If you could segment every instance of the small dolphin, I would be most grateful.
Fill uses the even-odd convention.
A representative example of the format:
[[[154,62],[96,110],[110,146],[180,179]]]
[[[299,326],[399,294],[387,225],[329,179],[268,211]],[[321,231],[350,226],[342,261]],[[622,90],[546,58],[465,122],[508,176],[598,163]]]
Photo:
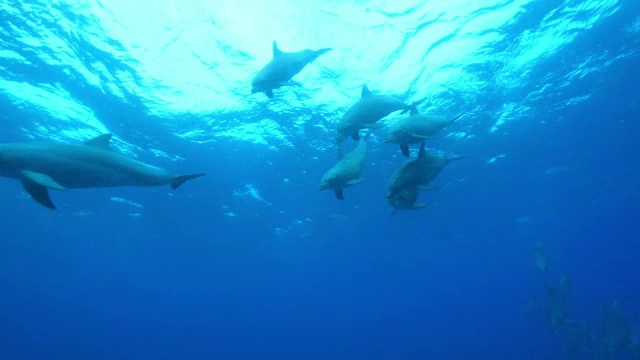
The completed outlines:
[[[610,358],[624,350],[630,345],[631,335],[629,321],[622,309],[618,301],[614,301],[606,307],[603,321],[602,336],[602,342],[606,356]]]
[[[537,268],[543,272],[545,272],[548,266],[543,246],[540,240],[539,239],[536,243],[534,251],[534,261]]]
[[[414,187],[420,190],[433,190],[434,188],[427,186],[444,168],[449,162],[463,158],[460,156],[451,156],[449,157],[438,154],[427,154],[425,150],[425,145],[423,141],[417,158],[406,163],[397,170],[392,176],[389,184],[388,199],[394,197],[396,193],[404,189]]]
[[[56,208],[49,196],[48,189],[62,190],[74,188],[92,188],[126,186],[153,186],[169,184],[174,190],[187,181],[205,174],[194,174],[175,176],[164,169],[149,165],[115,152],[108,148],[112,134],[103,134],[82,144],[49,143],[44,142],[0,144],[0,176],[16,179],[22,182],[23,187],[36,202],[50,209]]]
[[[570,318],[569,315],[569,310],[571,295],[571,282],[569,276],[565,274],[561,276],[559,282],[554,286],[546,284],[547,296],[546,313],[549,326],[557,334]]]
[[[321,180],[319,190],[333,189],[337,198],[344,201],[343,189],[360,183],[364,181],[361,175],[365,165],[367,154],[366,138],[368,138],[370,132],[367,136],[360,138],[357,146],[354,150],[344,155],[340,152],[340,158],[337,164],[325,173]]]
[[[410,157],[408,144],[416,144],[430,138],[442,129],[459,119],[463,114],[457,116],[452,118],[449,117],[425,115],[418,112],[416,102],[410,106],[410,116],[399,121],[391,126],[385,137],[385,143],[395,143],[399,144],[402,152],[406,157]]]
[[[332,48],[325,48],[318,50],[304,50],[296,52],[282,52],[278,47],[275,40],[272,45],[273,51],[273,59],[267,65],[262,68],[252,80],[252,93],[263,92],[270,98],[273,98],[273,90],[285,85],[309,63]]]
[[[403,210],[418,209],[426,207],[426,204],[422,203],[417,203],[419,193],[419,189],[416,187],[405,187],[395,193],[391,196],[387,198],[388,201],[394,209],[391,215],[395,215],[398,210]]]
[[[366,85],[362,85],[361,99],[349,108],[338,123],[337,128],[337,132],[336,143],[340,143],[345,139],[350,136],[355,140],[359,139],[358,131],[365,128],[374,129],[381,127],[377,122],[381,119],[396,111],[401,110],[408,111],[408,105],[395,97],[383,95],[373,95]]]

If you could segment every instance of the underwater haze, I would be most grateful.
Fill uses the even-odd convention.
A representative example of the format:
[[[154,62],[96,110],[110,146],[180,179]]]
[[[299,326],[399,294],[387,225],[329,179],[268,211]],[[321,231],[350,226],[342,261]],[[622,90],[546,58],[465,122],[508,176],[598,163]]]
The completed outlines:
[[[179,187],[121,187],[49,191],[57,210],[44,208],[14,179],[0,177],[0,359],[640,359],[640,237],[637,224],[640,212],[640,1],[634,0],[356,0],[352,1],[266,0],[4,0],[0,2],[0,143],[44,142],[79,143],[110,132],[114,151],[179,174],[207,173]],[[321,177],[340,159],[335,130],[346,111],[360,99],[363,83],[375,94],[392,96],[407,104],[416,103],[420,113],[461,118],[426,140],[427,152],[464,157],[448,165],[418,197],[427,207],[395,212],[385,197],[392,173],[417,156],[419,145],[410,144],[411,158],[404,157],[397,144],[384,143],[388,128],[409,115],[395,112],[381,120],[367,141],[368,150],[362,183],[344,189],[344,201],[319,188]],[[273,57],[272,42],[285,52],[330,48],[268,97],[252,91],[252,79]],[[358,143],[347,137],[341,148],[350,152]]]

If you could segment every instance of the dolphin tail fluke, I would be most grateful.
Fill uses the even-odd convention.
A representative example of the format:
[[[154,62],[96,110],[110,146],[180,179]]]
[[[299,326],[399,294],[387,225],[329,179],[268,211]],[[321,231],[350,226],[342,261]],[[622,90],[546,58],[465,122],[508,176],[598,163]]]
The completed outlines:
[[[28,180],[23,180],[22,184],[24,188],[35,201],[44,206],[50,209],[55,210],[56,208],[55,204],[51,200],[49,196],[48,190],[47,188],[32,181]]]
[[[176,189],[180,187],[185,182],[205,175],[204,173],[201,173],[197,174],[192,174],[177,176],[173,178],[170,184],[171,188],[175,190]]]

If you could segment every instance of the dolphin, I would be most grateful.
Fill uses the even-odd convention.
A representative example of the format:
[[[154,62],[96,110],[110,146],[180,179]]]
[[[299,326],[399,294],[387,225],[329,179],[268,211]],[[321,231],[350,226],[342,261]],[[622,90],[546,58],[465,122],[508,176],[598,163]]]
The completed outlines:
[[[205,175],[201,173],[175,176],[165,169],[146,164],[113,151],[109,147],[112,134],[104,134],[80,144],[52,143],[44,142],[0,144],[0,176],[19,180],[32,198],[40,204],[51,209],[56,208],[49,196],[48,189],[61,190],[77,188],[93,188],[127,186],[155,186],[168,184],[175,190],[186,181]]]
[[[571,282],[569,276],[565,274],[561,276],[559,283],[554,286],[545,283],[545,285],[547,292],[547,301],[546,310],[547,320],[550,327],[557,334],[565,324],[569,318],[569,310],[571,294]]]
[[[325,48],[318,50],[310,50],[308,49],[296,52],[283,52],[278,47],[275,40],[272,45],[273,51],[273,57],[271,61],[258,72],[252,80],[252,94],[259,92],[264,92],[269,98],[273,98],[273,90],[285,85],[309,63],[326,52],[331,50],[331,48]]]
[[[362,85],[361,99],[351,106],[342,117],[337,126],[337,132],[336,143],[340,143],[345,139],[350,136],[355,140],[359,139],[358,131],[361,129],[375,129],[381,127],[377,122],[381,119],[398,110],[408,111],[408,105],[395,97],[383,95],[373,95],[366,85]]]
[[[322,178],[320,183],[319,190],[333,189],[337,198],[344,201],[343,189],[363,182],[364,180],[361,175],[365,165],[367,154],[367,149],[366,140],[370,133],[366,137],[360,138],[357,147],[352,151],[343,155],[341,150],[338,163],[325,173]]]
[[[426,207],[426,203],[417,203],[420,188],[419,190],[417,187],[405,187],[395,193],[391,196],[387,198],[388,201],[394,209],[391,215],[395,215],[398,210],[403,210],[418,209]]]
[[[606,307],[603,321],[602,336],[602,343],[604,352],[608,358],[610,358],[624,350],[630,345],[631,335],[629,321],[622,309],[618,301],[614,301]]]
[[[408,187],[416,187],[421,190],[433,190],[434,188],[427,185],[444,169],[449,162],[463,158],[460,156],[446,156],[439,154],[428,154],[425,150],[425,146],[423,141],[417,158],[406,163],[398,169],[392,176],[389,184],[388,199],[396,195],[396,193]]]
[[[458,115],[452,118],[451,117],[427,115],[419,113],[417,109],[417,102],[410,106],[410,116],[399,121],[391,126],[385,137],[384,143],[395,143],[399,144],[402,152],[406,157],[410,157],[408,144],[417,144],[426,139],[428,139],[447,126],[459,119],[463,114]]]
[[[534,253],[534,261],[536,266],[540,271],[545,272],[548,267],[547,260],[542,243],[539,239],[535,244]]]

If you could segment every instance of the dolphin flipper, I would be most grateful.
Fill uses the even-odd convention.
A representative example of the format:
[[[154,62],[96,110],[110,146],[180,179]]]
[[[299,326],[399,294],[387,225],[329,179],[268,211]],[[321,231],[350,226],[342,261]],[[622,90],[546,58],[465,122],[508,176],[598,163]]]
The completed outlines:
[[[264,91],[265,95],[269,98],[272,99],[274,97],[273,90],[271,89]]]
[[[67,189],[65,187],[57,182],[47,174],[26,170],[21,171],[23,176],[31,182],[40,186],[53,189],[62,191]]]
[[[335,192],[336,198],[340,200],[344,200],[345,198],[343,194],[343,190],[341,189],[336,189]]]
[[[402,152],[402,154],[406,157],[410,157],[410,155],[409,148],[407,143],[402,143],[404,144],[400,144],[400,148]]]
[[[358,132],[357,131],[351,135],[352,139],[356,141],[359,141],[360,140],[360,136]]]
[[[200,173],[196,174],[192,174],[177,176],[172,179],[170,184],[172,189],[176,189],[181,186],[184,182],[191,180],[195,178],[200,177],[206,175],[203,173]]]
[[[21,181],[24,188],[35,201],[44,206],[50,209],[55,210],[56,208],[55,204],[51,200],[49,196],[48,190],[47,188],[32,181],[27,179]]]

